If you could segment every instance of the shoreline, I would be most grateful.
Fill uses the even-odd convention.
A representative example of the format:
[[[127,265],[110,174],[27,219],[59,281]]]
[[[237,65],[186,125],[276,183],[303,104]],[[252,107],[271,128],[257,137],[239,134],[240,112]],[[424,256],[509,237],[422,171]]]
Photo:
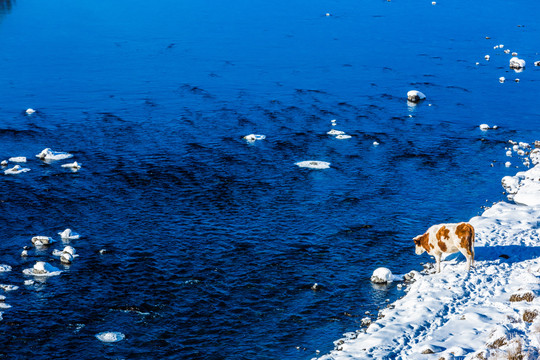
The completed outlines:
[[[540,151],[531,150],[530,160],[534,166],[513,176],[503,178],[502,182],[510,200],[527,199],[520,204],[513,202],[498,202],[478,216],[468,220],[476,229],[475,253],[475,266],[468,273],[462,254],[450,254],[442,263],[441,273],[415,272],[414,281],[408,284],[405,295],[379,312],[379,317],[366,328],[349,333],[335,342],[335,349],[328,354],[318,358],[323,360],[358,359],[484,359],[519,356],[523,359],[536,359],[540,354],[540,290],[540,233],[539,229],[540,209],[540,162],[537,155]]]

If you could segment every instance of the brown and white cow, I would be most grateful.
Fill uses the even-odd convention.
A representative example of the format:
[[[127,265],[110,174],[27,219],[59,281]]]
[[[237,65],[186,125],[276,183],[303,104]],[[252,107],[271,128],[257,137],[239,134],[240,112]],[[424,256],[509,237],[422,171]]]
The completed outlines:
[[[436,273],[440,272],[440,263],[442,254],[447,253],[454,253],[459,251],[464,255],[467,260],[467,270],[469,271],[474,261],[474,246],[475,232],[473,227],[470,223],[461,222],[463,223],[433,225],[422,235],[417,236],[413,239],[416,247],[415,250],[418,255],[422,254],[425,251],[436,258]]]

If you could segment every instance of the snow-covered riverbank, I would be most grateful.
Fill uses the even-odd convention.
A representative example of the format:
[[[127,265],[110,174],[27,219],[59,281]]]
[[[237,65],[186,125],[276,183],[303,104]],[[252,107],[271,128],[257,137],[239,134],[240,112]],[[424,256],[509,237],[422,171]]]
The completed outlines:
[[[540,241],[539,223],[540,219],[540,166],[534,150],[531,157],[534,167],[513,177],[505,177],[502,185],[512,184],[510,196],[515,202],[499,202],[469,222],[476,228],[475,266],[470,273],[466,272],[463,256],[454,254],[443,261],[441,274],[416,274],[416,280],[408,286],[406,295],[379,313],[379,320],[373,322],[366,330],[345,334],[345,338],[336,341],[336,349],[321,359],[460,359],[521,358],[511,355],[522,354],[524,359],[538,359],[540,355],[540,299]]]

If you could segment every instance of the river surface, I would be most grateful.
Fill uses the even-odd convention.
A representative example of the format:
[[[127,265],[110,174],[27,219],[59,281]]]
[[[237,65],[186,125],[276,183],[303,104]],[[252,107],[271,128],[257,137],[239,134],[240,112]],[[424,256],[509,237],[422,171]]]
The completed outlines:
[[[412,239],[435,223],[465,221],[482,212],[482,208],[504,198],[499,179],[525,169],[519,157],[505,157],[508,140],[532,142],[540,138],[540,67],[533,66],[540,58],[540,3],[531,1],[391,1],[124,1],[0,0],[0,158],[27,156],[26,173],[0,176],[0,264],[12,266],[12,271],[0,273],[0,284],[17,285],[18,290],[1,292],[10,308],[0,309],[0,357],[11,359],[310,359],[331,350],[343,333],[360,329],[360,320],[404,294],[394,283],[378,288],[368,281],[374,269],[383,265],[398,274],[421,269],[428,256],[415,256]],[[82,236],[70,242],[79,255],[71,265],[63,265],[51,253],[66,246],[57,234],[68,227]],[[22,274],[38,261],[46,261],[63,272],[47,278]],[[44,162],[35,157],[46,147],[74,155],[68,160]],[[523,73],[510,70],[508,48],[528,63]],[[106,331],[123,332],[125,340],[103,344],[94,335]],[[406,93],[413,88],[422,91],[428,98],[416,106],[406,103]],[[29,241],[35,235],[50,236],[58,242],[39,250]],[[308,160],[330,162],[329,169],[300,168],[295,163]],[[73,160],[83,165],[77,173],[60,166]],[[326,133],[334,128],[352,137],[342,140]],[[266,135],[252,144],[242,137],[249,134]],[[482,132],[478,125],[485,123],[499,128]],[[29,257],[20,257],[23,247],[30,246]]]

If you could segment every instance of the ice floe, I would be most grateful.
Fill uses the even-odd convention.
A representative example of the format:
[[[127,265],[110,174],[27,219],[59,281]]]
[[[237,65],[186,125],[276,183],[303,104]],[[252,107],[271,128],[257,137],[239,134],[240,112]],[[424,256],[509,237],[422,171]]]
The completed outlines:
[[[52,255],[55,256],[59,257],[61,262],[65,264],[69,264],[72,263],[74,258],[78,256],[78,254],[76,254],[76,250],[71,246],[66,246],[62,251],[56,250],[53,251]]]
[[[0,264],[0,272],[8,272],[12,271],[12,267],[9,265],[4,264]]]
[[[62,164],[61,167],[66,168],[68,168],[74,172],[77,172],[81,167],[81,165],[77,162],[76,161],[72,163]]]
[[[407,97],[408,101],[415,103],[416,103],[422,100],[426,99],[426,95],[421,92],[417,90],[410,90],[409,92],[408,90]]]
[[[25,157],[20,156],[18,157],[12,157],[8,159],[8,161],[13,162],[20,162],[25,163],[27,162],[27,158]]]
[[[305,161],[301,161],[294,164],[300,167],[315,169],[326,169],[330,168],[330,163],[328,162],[313,160],[309,160]]]
[[[26,114],[30,115],[36,112],[37,111],[31,108],[29,108],[25,110]]]
[[[540,281],[538,277],[540,270],[540,233],[538,229],[540,214],[540,164],[531,169],[503,179],[503,186],[514,193],[514,202],[498,202],[469,221],[476,229],[475,254],[475,265],[469,273],[464,273],[457,256],[451,255],[442,263],[445,271],[437,274],[417,273],[413,278],[404,277],[410,281],[406,295],[378,313],[378,320],[366,324],[367,329],[345,334],[343,338],[335,342],[335,349],[321,358],[326,360],[363,359],[481,359],[518,358],[531,360],[540,358]],[[522,354],[524,357],[511,357],[511,354]]]
[[[382,268],[377,268],[373,273],[371,277],[371,281],[375,283],[385,283],[392,282],[393,280],[393,275],[391,271],[387,268],[381,267]]]
[[[338,130],[334,129],[331,130],[326,133],[329,135],[337,136],[335,135],[342,135],[346,133],[343,131]]]
[[[526,63],[525,60],[521,59],[520,59],[516,56],[515,56],[511,58],[509,64],[510,68],[515,69],[519,69],[524,68]]]
[[[256,141],[260,140],[264,140],[266,137],[265,135],[251,134],[250,134],[243,137],[248,143],[253,143]]]
[[[46,236],[33,236],[31,240],[34,245],[39,246],[45,245],[49,245],[55,242],[55,240],[50,237]]]
[[[47,148],[43,150],[35,157],[41,158],[39,159],[48,161],[57,160],[62,160],[67,159],[72,157],[73,155],[66,152],[61,152],[53,151],[49,148]]]
[[[46,262],[42,261],[38,261],[32,268],[25,269],[23,270],[23,274],[27,275],[40,276],[53,276],[60,275],[62,271],[59,269]]]
[[[62,232],[57,233],[59,234],[63,241],[64,240],[75,240],[80,238],[80,234],[73,232],[69,227]]]
[[[23,168],[19,165],[16,165],[12,168],[8,169],[4,171],[4,174],[9,175],[13,175],[22,173],[30,171],[30,169],[28,168]]]
[[[112,343],[120,341],[125,339],[125,335],[123,333],[119,332],[102,332],[95,335],[95,337],[99,340],[106,343]]]
[[[339,134],[341,135],[337,135],[335,138],[340,140],[349,139],[353,136],[345,134]]]
[[[0,289],[1,289],[7,292],[11,291],[15,291],[19,289],[19,287],[15,285],[7,284],[0,284]]]

